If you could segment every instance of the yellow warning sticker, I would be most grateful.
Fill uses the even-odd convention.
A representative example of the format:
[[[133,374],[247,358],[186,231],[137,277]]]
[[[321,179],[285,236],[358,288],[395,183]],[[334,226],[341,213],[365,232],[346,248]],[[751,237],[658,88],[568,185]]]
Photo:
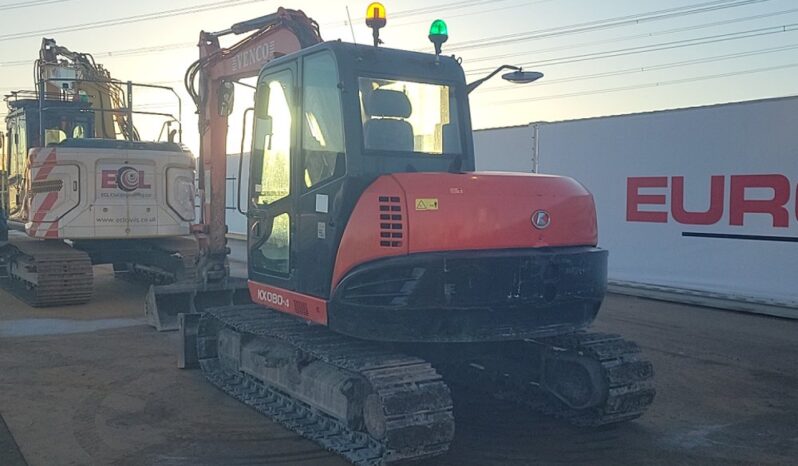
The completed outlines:
[[[415,209],[418,211],[434,210],[438,210],[438,198],[423,198],[421,199],[415,199]]]

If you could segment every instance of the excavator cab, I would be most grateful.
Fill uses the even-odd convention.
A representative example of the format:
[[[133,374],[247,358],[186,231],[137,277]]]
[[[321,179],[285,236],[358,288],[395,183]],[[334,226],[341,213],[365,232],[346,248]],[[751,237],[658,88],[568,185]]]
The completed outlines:
[[[271,63],[260,73],[256,95],[249,201],[250,278],[321,297],[329,296],[337,244],[360,193],[380,175],[401,172],[447,172],[454,164],[473,169],[473,153],[469,150],[471,134],[463,72],[452,58],[436,59],[427,54],[331,42],[318,45]]]
[[[9,142],[3,162],[3,171],[7,173],[4,195],[7,199],[7,216],[13,221],[24,222],[26,213],[23,209],[26,174],[29,150],[34,147],[56,144],[68,139],[90,137],[93,133],[93,117],[89,110],[89,105],[82,102],[48,101],[46,109],[40,110],[39,99],[29,98],[6,98],[9,111],[6,120],[9,137]],[[40,142],[40,134],[44,134],[44,144]]]

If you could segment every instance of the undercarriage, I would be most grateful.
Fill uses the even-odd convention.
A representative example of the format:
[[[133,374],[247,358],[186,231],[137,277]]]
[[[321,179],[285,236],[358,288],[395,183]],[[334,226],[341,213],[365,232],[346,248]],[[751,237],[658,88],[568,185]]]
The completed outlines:
[[[33,307],[59,306],[83,304],[91,300],[93,288],[93,265],[113,264],[115,276],[125,279],[133,279],[150,283],[196,282],[198,249],[195,240],[189,237],[169,238],[154,240],[100,240],[67,242],[60,240],[43,240],[20,235],[12,235],[9,242],[0,247],[0,287],[7,290]]]
[[[12,235],[11,241],[0,249],[0,285],[18,298],[35,307],[83,304],[91,299],[93,288],[92,260],[87,253],[74,249],[62,241],[47,241]]]
[[[546,413],[580,426],[598,426],[637,419],[654,400],[653,367],[641,357],[639,346],[615,335],[581,332],[541,339],[488,343],[398,344],[369,342],[337,334],[321,326],[315,326],[253,304],[209,309],[200,316],[196,327],[183,329],[184,346],[195,347],[199,364],[206,377],[219,388],[299,434],[317,442],[356,464],[378,464],[443,455],[454,437],[455,423],[449,387],[473,390]]]

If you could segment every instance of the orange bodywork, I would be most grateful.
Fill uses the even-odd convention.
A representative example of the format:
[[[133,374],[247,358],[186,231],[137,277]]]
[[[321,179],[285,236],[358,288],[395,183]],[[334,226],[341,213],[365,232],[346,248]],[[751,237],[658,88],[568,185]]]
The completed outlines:
[[[595,207],[592,195],[580,184],[571,178],[554,176],[511,173],[443,173],[400,173],[379,177],[361,196],[345,229],[338,252],[332,281],[333,289],[348,272],[358,265],[374,260],[391,256],[440,251],[489,250],[597,245],[597,231]],[[532,215],[541,209],[550,216],[550,224],[542,230],[533,226]]]
[[[327,301],[325,300],[302,294],[267,285],[249,280],[248,285],[252,301],[272,309],[295,315],[304,319],[323,325],[327,325]]]

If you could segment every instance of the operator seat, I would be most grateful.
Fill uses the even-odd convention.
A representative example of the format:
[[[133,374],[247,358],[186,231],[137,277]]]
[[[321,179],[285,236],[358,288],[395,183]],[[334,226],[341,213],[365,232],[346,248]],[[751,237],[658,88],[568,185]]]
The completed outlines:
[[[366,149],[379,150],[406,151],[412,152],[414,148],[414,139],[413,128],[405,119],[412,114],[412,106],[407,96],[402,92],[394,90],[378,89],[372,92],[364,102],[365,111],[369,118],[364,124],[364,141]]]

